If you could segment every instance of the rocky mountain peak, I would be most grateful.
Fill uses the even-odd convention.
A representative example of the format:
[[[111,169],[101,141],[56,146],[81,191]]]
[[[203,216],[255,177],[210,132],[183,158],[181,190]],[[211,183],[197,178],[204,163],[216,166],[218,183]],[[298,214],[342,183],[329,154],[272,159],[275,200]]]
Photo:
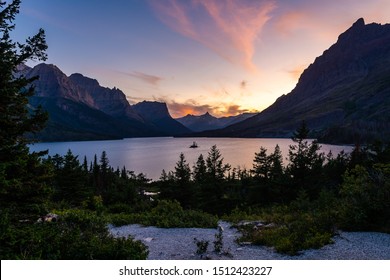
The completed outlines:
[[[180,123],[171,117],[167,107],[166,103],[154,101],[142,101],[132,106],[133,109],[147,122],[154,124],[157,130],[163,127],[167,128],[165,132],[173,135],[178,134],[188,133],[191,131]]]
[[[365,23],[364,18],[359,18],[352,26],[351,28],[355,29],[359,29],[365,26]]]
[[[135,110],[137,112],[141,115],[145,115],[145,112],[150,112],[147,114],[151,116],[148,117],[158,118],[169,117],[171,117],[168,110],[166,103],[154,101],[142,101],[132,106]]]
[[[100,85],[96,79],[89,78],[79,73],[75,73],[69,76],[69,78],[74,82],[78,84],[83,86],[84,88],[88,88],[92,89],[100,86]]]
[[[388,139],[390,129],[388,121],[390,113],[389,107],[390,87],[389,77],[390,73],[390,24],[366,23],[361,17],[352,26],[339,36],[337,42],[316,59],[302,74],[295,88],[289,93],[278,98],[276,102],[259,114],[247,120],[219,131],[203,133],[202,136],[280,137],[289,137],[293,131],[297,128],[302,120],[306,120],[307,124],[319,138],[326,139],[327,142],[352,143],[356,141],[362,142],[377,139]]]

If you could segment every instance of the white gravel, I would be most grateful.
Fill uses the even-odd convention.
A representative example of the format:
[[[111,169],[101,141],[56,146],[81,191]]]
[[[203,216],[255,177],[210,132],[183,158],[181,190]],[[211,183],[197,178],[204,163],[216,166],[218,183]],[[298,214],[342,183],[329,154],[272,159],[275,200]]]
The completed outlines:
[[[307,250],[296,256],[289,256],[276,253],[273,248],[263,246],[245,245],[239,245],[235,241],[240,235],[236,229],[230,227],[230,223],[220,222],[220,225],[224,228],[223,235],[223,247],[225,252],[229,252],[231,254],[216,254],[213,252],[216,229],[190,228],[167,228],[146,227],[139,225],[129,225],[118,227],[109,227],[110,232],[115,236],[122,237],[132,236],[134,238],[143,242],[149,248],[149,254],[148,259],[153,260],[177,260],[201,259],[196,253],[197,247],[195,244],[194,239],[209,241],[208,252],[201,258],[220,259],[255,260],[257,259],[266,260],[282,260],[291,259],[302,260],[306,259],[315,260],[390,260],[390,234],[371,232],[342,232],[333,238],[334,243],[317,250]]]

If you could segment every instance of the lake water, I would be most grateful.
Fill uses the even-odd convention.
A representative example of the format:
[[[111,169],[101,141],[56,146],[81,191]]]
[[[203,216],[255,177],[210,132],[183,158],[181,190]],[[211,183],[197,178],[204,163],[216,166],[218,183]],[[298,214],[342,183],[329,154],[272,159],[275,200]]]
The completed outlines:
[[[65,155],[70,148],[74,155],[78,155],[81,163],[86,155],[88,162],[93,161],[95,153],[99,159],[102,151],[106,151],[111,166],[115,168],[126,166],[127,170],[132,170],[138,173],[144,173],[150,179],[157,180],[160,176],[163,169],[167,171],[173,170],[181,152],[183,152],[188,163],[192,167],[201,153],[206,158],[211,146],[216,145],[220,151],[224,159],[224,163],[229,163],[233,168],[238,166],[242,168],[251,169],[255,152],[258,152],[261,146],[267,149],[268,154],[274,151],[276,144],[280,146],[283,156],[285,165],[287,160],[289,146],[293,143],[290,139],[271,139],[257,138],[253,139],[241,138],[183,138],[159,137],[155,138],[132,138],[120,140],[98,141],[68,142],[57,142],[37,143],[30,146],[30,151],[36,151],[49,150],[49,155],[54,155],[56,154]],[[349,146],[339,146],[322,144],[322,150],[326,155],[330,150],[335,156],[341,151],[350,152],[353,148]],[[198,148],[188,148],[194,141],[198,142]]]

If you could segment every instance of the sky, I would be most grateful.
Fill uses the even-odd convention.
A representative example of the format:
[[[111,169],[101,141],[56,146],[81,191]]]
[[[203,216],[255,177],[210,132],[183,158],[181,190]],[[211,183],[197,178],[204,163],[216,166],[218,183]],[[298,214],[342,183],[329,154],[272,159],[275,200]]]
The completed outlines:
[[[102,86],[122,89],[131,105],[145,100],[166,102],[171,115],[176,118],[189,114],[199,115],[208,112],[219,117],[264,110],[280,96],[289,93],[296,85],[300,75],[316,58],[337,41],[338,36],[362,16],[367,24],[374,22],[383,24],[390,23],[390,0],[384,0],[174,0],[112,0],[108,1],[90,0],[22,0],[20,13],[15,20],[16,28],[13,34],[16,40],[23,41],[41,28],[45,29],[48,46],[48,63],[56,65],[66,74],[81,73],[85,76],[97,79]],[[33,66],[39,62],[30,61],[28,65]]]

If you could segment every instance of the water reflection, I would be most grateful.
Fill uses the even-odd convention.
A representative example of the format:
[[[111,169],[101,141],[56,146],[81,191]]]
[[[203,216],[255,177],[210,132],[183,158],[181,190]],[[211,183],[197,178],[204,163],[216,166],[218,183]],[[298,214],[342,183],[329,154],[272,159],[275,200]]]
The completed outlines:
[[[280,147],[286,165],[289,146],[294,143],[289,139],[241,138],[180,138],[162,137],[160,138],[132,138],[120,140],[100,141],[64,142],[36,143],[30,147],[31,151],[39,151],[48,149],[50,155],[58,154],[63,155],[70,149],[75,155],[79,155],[79,160],[82,161],[85,155],[90,163],[96,154],[99,160],[102,151],[106,151],[111,165],[113,168],[126,166],[127,169],[146,174],[148,178],[155,180],[159,178],[163,169],[167,171],[173,170],[181,152],[183,152],[190,167],[194,164],[201,153],[206,157],[211,146],[216,145],[224,158],[224,163],[229,163],[232,167],[251,168],[255,152],[259,151],[260,146],[265,147],[269,153],[273,152],[277,143]],[[350,152],[353,147],[347,146],[326,145],[322,144],[322,151],[326,154],[330,151],[335,155],[342,151]],[[194,141],[198,144],[198,148],[189,148]]]

